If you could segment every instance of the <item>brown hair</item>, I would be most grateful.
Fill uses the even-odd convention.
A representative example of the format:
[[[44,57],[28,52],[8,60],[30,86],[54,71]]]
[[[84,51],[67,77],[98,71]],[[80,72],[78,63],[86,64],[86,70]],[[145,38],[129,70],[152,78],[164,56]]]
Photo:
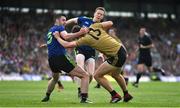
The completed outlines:
[[[81,28],[79,25],[74,25],[72,29],[71,30],[72,33],[79,32]]]
[[[103,13],[106,13],[106,11],[104,7],[98,7],[95,9],[95,13],[97,10],[101,10],[105,12]]]
[[[56,21],[56,19],[63,17],[67,17],[64,15],[55,15],[53,18],[54,21]]]

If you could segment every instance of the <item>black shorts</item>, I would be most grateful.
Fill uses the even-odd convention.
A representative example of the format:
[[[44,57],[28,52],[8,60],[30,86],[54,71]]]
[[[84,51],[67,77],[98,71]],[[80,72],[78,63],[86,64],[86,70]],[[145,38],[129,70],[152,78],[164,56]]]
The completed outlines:
[[[106,61],[110,64],[117,67],[122,67],[124,64],[125,63],[127,54],[125,49],[122,47],[121,47],[116,55],[112,57],[108,57]]]
[[[76,55],[79,54],[83,54],[85,57],[85,61],[89,59],[90,58],[95,58],[95,49],[91,49],[89,50],[88,48],[88,50],[82,47],[79,47],[75,48],[75,50]]]
[[[139,54],[138,63],[139,64],[144,64],[148,67],[152,66],[152,58],[150,54]]]
[[[57,56],[51,57],[47,60],[49,61],[49,65],[53,73],[54,72],[55,73],[63,71],[67,73],[71,72],[75,67],[75,64],[73,62],[68,56],[64,55],[61,55]]]

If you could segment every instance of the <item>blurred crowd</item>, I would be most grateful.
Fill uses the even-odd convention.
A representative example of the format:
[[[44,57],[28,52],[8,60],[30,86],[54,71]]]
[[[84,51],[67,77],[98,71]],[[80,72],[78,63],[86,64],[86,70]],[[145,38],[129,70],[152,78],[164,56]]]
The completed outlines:
[[[130,18],[116,18],[114,19],[110,19],[116,24],[116,28],[118,28],[119,33],[118,31],[119,36],[122,40],[127,48],[129,53],[129,59],[128,61],[130,64],[135,63],[136,65],[137,59],[137,53],[138,55],[137,48],[138,48],[137,39],[139,35],[139,28],[143,26],[144,27],[146,27],[149,35],[150,35],[155,46],[152,50],[151,48],[153,59],[153,65],[156,67],[161,67],[170,75],[180,75],[180,70],[179,72],[180,66],[180,47],[179,49],[180,41],[180,28],[179,24],[180,24],[179,20],[163,19],[150,19]]]
[[[0,11],[0,55],[0,75],[3,74],[17,73],[22,74],[48,74],[50,71],[47,60],[47,48],[39,48],[39,44],[45,43],[45,36],[47,32],[49,27],[53,25],[53,14],[49,13],[43,14],[37,14],[33,12],[25,13],[19,13],[4,11]],[[137,60],[138,48],[137,40],[139,33],[139,29],[142,25],[146,27],[156,47],[152,49],[153,61],[153,65],[155,66],[164,68],[166,72],[170,75],[180,75],[180,24],[179,20],[163,19],[156,19],[134,18],[110,17],[105,18],[114,22],[114,26],[117,30],[118,37],[120,38],[127,48],[129,54],[127,62],[125,67],[125,71],[127,71],[127,75],[132,75],[135,73]]]

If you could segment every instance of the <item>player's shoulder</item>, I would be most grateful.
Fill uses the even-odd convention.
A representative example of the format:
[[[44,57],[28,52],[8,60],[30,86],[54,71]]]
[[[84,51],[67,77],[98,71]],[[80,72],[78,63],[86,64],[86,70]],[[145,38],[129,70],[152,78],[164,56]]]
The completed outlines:
[[[89,19],[91,17],[83,16],[81,17]]]
[[[57,31],[61,30],[64,30],[66,28],[62,25],[57,25],[59,26],[55,26],[55,30],[59,30]]]
[[[63,28],[63,26],[61,25],[55,25],[50,28],[52,29]]]
[[[149,39],[151,39],[151,35],[147,34],[145,34],[144,38]]]
[[[64,26],[62,25],[55,25],[51,27],[49,31],[53,32],[58,31],[60,32],[65,30]]]
[[[90,17],[85,16],[82,16],[78,17],[78,20],[85,21],[92,21],[92,18]]]
[[[102,26],[102,24],[100,23],[93,23],[95,24],[91,24],[90,28],[91,27],[101,28]]]

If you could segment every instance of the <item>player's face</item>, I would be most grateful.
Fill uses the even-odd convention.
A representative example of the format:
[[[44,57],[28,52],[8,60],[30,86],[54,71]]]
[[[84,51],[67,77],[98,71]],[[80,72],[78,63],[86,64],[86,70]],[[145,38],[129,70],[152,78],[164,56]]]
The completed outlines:
[[[141,28],[139,32],[140,34],[140,36],[144,36],[146,31],[146,29],[145,28]]]
[[[102,10],[97,10],[94,14],[94,16],[93,21],[96,22],[100,22],[104,17],[105,12]]]
[[[59,24],[61,25],[65,25],[66,23],[66,17],[62,16],[63,17],[59,18]]]

